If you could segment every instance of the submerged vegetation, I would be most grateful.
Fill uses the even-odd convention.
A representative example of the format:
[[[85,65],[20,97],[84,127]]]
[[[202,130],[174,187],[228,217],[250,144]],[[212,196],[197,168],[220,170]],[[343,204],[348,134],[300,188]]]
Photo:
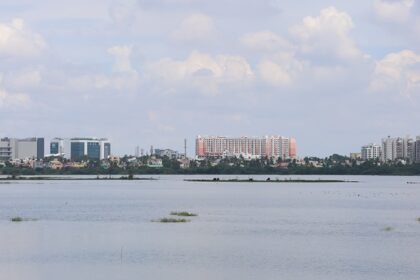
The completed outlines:
[[[191,221],[183,218],[165,218],[167,217],[156,220],[152,220],[153,222],[166,223],[184,223],[189,222]]]

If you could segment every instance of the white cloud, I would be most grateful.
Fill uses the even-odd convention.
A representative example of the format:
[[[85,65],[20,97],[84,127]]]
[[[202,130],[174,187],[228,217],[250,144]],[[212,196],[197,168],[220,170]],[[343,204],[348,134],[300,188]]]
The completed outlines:
[[[220,86],[241,87],[253,81],[255,76],[251,68],[246,59],[240,56],[222,55],[213,56],[195,51],[185,60],[174,60],[170,58],[161,59],[157,62],[149,66],[149,71],[154,79],[163,80],[169,85],[174,86],[178,88],[191,87],[203,93],[210,94],[218,94]]]
[[[119,73],[111,75],[97,74],[90,74],[68,78],[66,81],[67,83],[66,89],[72,88],[70,89],[76,90],[80,92],[97,91],[101,91],[105,90],[122,92],[129,91],[134,91],[138,89],[140,82],[138,75],[134,71],[129,73]]]
[[[38,34],[31,31],[25,24],[24,20],[16,18],[18,19],[14,19],[9,23],[0,23],[0,55],[17,56],[31,56],[38,55],[42,50],[46,48],[46,44],[42,36]]]
[[[163,59],[151,65],[150,70],[153,76],[158,77],[168,83],[191,85],[205,92],[213,93],[217,93],[219,85],[223,84],[240,86],[244,83],[254,80],[254,74],[246,59],[240,56],[218,55],[214,57],[210,55],[195,51],[185,60],[174,60],[170,58]]]
[[[403,23],[408,21],[410,17],[411,10],[414,5],[415,1],[413,0],[375,0],[374,5],[374,11],[377,16],[382,19],[387,21],[399,23]]]
[[[404,50],[397,53],[391,53],[387,55],[381,60],[377,62],[372,82],[370,86],[372,90],[376,91],[397,92],[404,95],[408,95],[420,91],[420,55],[410,50]]]
[[[241,39],[241,43],[247,47],[254,50],[261,51],[273,51],[284,50],[284,49],[288,50],[293,48],[292,44],[285,39],[278,35],[270,31],[259,31],[261,32],[249,33],[244,35]]]
[[[42,75],[40,69],[26,69],[19,71],[15,71],[9,72],[5,74],[4,75],[3,83],[9,88],[20,89],[30,89],[39,86],[42,80]]]
[[[354,25],[352,19],[347,13],[339,11],[335,7],[330,7],[325,9],[321,10],[320,15],[316,17],[309,16],[304,18],[301,24],[296,26],[291,29],[292,34],[298,39],[300,40],[300,51],[304,54],[322,58],[328,61],[328,57],[337,59],[350,60],[355,58],[362,57],[362,55],[355,43],[350,37],[349,32],[353,29]]]
[[[30,100],[28,95],[22,94],[11,94],[6,91],[6,90],[0,88],[0,108],[3,107],[23,107],[28,105]]]
[[[134,21],[136,17],[136,13],[138,10],[138,3],[134,0],[125,0],[123,1],[116,1],[112,2],[109,8],[109,15],[115,24],[121,26],[125,26],[130,24]]]
[[[205,14],[201,14],[197,13],[198,14],[193,14],[189,16],[183,20],[178,28],[172,33],[172,37],[176,40],[181,41],[209,41],[215,38],[216,34],[216,31],[213,19]]]
[[[131,60],[132,48],[133,47],[124,45],[122,46],[115,46],[108,49],[108,53],[114,56],[115,58],[114,72],[132,72],[133,70],[131,64]]]
[[[178,81],[198,77],[202,77],[206,76],[233,82],[238,81],[243,81],[251,79],[254,75],[249,64],[243,57],[237,56],[219,55],[215,57],[195,51],[185,60],[179,60],[179,61],[168,58],[160,60],[152,67],[155,72],[165,80],[170,81]]]
[[[298,60],[293,53],[279,53],[269,59],[265,59],[258,65],[258,69],[259,73],[261,79],[267,83],[273,86],[289,86],[293,84],[299,77],[302,73],[305,66],[303,62]]]

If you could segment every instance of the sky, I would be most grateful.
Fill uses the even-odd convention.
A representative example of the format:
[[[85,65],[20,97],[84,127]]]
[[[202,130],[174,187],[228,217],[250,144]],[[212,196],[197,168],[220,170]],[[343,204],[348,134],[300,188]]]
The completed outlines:
[[[332,0],[328,1],[254,0],[76,0],[68,1],[46,0],[0,0],[0,137],[42,136],[48,139],[55,137],[106,137],[111,140],[114,154],[133,154],[137,145],[146,150],[152,145],[156,148],[170,148],[182,151],[184,138],[188,140],[188,154],[194,154],[194,140],[197,135],[253,136],[282,135],[297,138],[298,156],[326,156],[334,153],[345,154],[360,151],[361,146],[388,136],[420,136],[420,0]]]

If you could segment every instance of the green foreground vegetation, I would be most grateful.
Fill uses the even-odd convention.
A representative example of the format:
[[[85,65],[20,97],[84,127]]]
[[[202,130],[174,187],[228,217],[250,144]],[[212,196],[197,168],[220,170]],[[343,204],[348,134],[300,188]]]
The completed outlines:
[[[103,162],[95,161],[88,161],[85,168],[65,168],[57,170],[48,168],[39,168],[17,167],[7,163],[4,167],[0,165],[0,174],[13,176],[24,175],[116,175],[126,176],[125,179],[132,179],[134,175],[178,174],[191,175],[195,174],[230,175],[255,175],[259,174],[272,175],[420,175],[420,164],[404,164],[400,162],[396,162],[382,163],[378,161],[362,161],[351,159],[349,157],[338,155],[333,155],[327,158],[308,157],[299,162],[295,160],[281,161],[275,162],[271,159],[261,159],[245,160],[241,158],[208,159],[202,160],[190,160],[187,167],[182,168],[179,161],[175,159],[162,158],[162,167],[152,167],[145,164],[150,158],[144,157],[137,158],[134,162],[130,161],[132,158],[127,156],[122,158],[118,164],[108,164],[105,168]]]

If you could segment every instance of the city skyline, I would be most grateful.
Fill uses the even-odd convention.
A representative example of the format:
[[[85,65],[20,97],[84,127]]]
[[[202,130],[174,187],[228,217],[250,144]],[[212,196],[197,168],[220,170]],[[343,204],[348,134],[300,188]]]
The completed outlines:
[[[58,135],[100,135],[113,140],[115,154],[132,154],[136,145],[146,149],[151,145],[183,151],[183,138],[188,139],[188,154],[194,154],[193,139],[198,135],[264,135],[280,131],[299,139],[299,155],[327,156],[333,153],[346,154],[387,135],[417,135],[415,125],[420,119],[420,4],[414,0],[318,1],[233,0],[228,2],[195,0],[105,0],[60,2],[48,0],[34,2],[5,0],[0,3],[0,89],[0,135],[21,138],[35,134],[50,140]]]

